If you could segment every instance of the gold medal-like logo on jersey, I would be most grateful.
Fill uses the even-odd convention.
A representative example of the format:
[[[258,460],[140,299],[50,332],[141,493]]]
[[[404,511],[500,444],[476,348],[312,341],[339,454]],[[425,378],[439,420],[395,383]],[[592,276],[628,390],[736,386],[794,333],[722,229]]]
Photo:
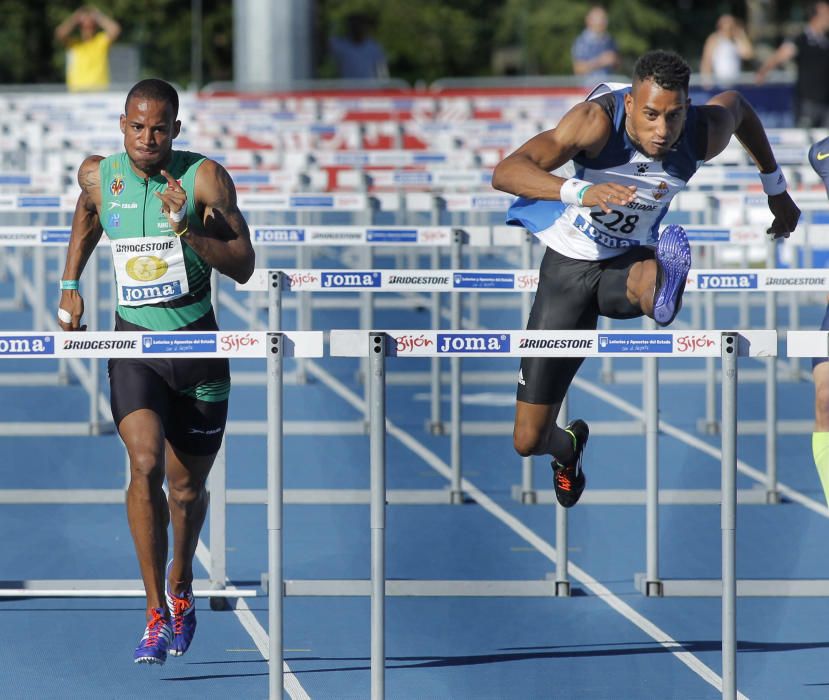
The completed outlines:
[[[150,255],[143,255],[129,259],[126,264],[126,273],[133,279],[142,282],[148,282],[156,280],[162,277],[168,271],[168,265],[166,261],[158,257]]]
[[[658,200],[669,193],[669,187],[664,181],[660,182],[652,192],[653,198],[656,200]]]
[[[123,178],[119,175],[115,175],[113,179],[110,184],[110,191],[112,195],[117,197],[123,192],[125,188],[125,184]]]

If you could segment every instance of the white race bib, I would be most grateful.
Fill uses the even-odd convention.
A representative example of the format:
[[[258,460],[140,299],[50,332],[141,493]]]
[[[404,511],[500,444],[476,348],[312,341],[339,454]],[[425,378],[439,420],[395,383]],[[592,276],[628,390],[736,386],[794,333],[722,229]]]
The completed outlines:
[[[117,285],[118,303],[124,306],[137,306],[171,301],[188,293],[189,289],[181,240],[177,237],[139,237],[115,239],[111,243]]]

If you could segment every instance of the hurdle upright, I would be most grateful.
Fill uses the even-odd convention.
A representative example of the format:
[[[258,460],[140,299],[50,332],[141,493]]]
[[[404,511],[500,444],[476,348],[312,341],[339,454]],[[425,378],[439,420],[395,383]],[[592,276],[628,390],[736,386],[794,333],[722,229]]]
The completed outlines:
[[[657,331],[632,333],[619,331],[421,331],[418,344],[410,342],[412,331],[371,331],[331,330],[330,355],[334,357],[369,357],[372,381],[371,398],[371,559],[372,633],[371,675],[372,699],[384,698],[385,572],[385,367],[386,357],[479,356],[511,357],[520,356],[638,356],[721,357],[723,394],[722,463],[723,498],[721,523],[722,543],[722,626],[723,698],[736,698],[736,502],[737,356],[773,356],[777,351],[776,331]],[[673,353],[679,335],[698,337],[700,342],[682,342],[683,352]]]

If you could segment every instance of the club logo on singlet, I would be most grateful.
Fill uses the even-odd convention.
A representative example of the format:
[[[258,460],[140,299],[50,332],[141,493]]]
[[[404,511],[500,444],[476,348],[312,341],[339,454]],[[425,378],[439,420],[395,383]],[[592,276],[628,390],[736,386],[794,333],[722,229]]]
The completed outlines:
[[[669,189],[668,185],[664,182],[660,182],[657,186],[652,192],[653,198],[658,201],[664,196],[669,193]]]
[[[162,277],[168,271],[168,265],[166,261],[158,257],[149,255],[135,257],[128,260],[126,264],[126,272],[132,279],[143,282],[147,282],[156,280]]]
[[[112,195],[117,197],[121,195],[125,188],[125,184],[123,178],[119,175],[115,175],[112,180],[110,184],[110,191]]]

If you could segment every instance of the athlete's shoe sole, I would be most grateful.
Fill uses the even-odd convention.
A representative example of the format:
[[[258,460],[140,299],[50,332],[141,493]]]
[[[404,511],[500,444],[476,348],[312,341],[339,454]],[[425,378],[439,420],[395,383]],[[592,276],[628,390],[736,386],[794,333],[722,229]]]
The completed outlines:
[[[656,250],[657,274],[653,313],[654,320],[663,327],[672,323],[681,307],[683,293],[691,265],[691,249],[684,229],[677,225],[670,225],[663,230],[658,240]]]

